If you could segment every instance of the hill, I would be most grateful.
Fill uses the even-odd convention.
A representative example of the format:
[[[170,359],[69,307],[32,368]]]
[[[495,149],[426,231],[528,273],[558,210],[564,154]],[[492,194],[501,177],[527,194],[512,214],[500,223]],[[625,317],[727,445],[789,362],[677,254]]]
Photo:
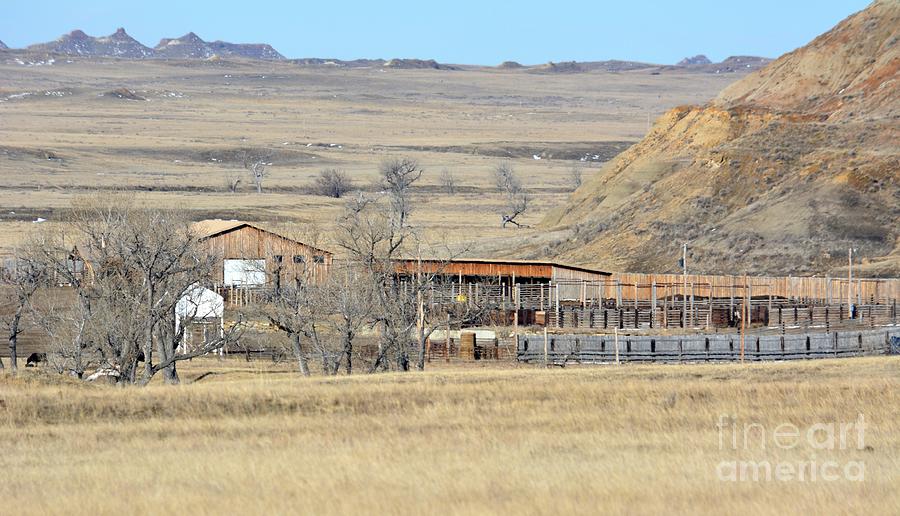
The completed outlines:
[[[153,56],[153,50],[143,45],[127,34],[123,28],[119,28],[116,32],[111,35],[102,37],[92,37],[80,30],[74,30],[52,42],[37,44],[26,48],[31,51],[96,57],[144,58]]]
[[[182,37],[173,39],[162,39],[154,49],[155,57],[181,59],[206,59],[214,56],[225,57],[239,57],[255,59],[281,60],[285,58],[268,44],[237,44],[220,41],[206,42],[194,33],[190,32]]]
[[[705,55],[700,54],[692,57],[687,57],[683,59],[676,64],[679,66],[684,66],[699,65],[712,64],[712,61],[708,59]]]
[[[35,44],[27,47],[28,51],[82,56],[87,57],[113,57],[134,59],[155,58],[204,59],[214,56],[275,60],[285,59],[274,48],[266,44],[237,44],[220,41],[206,42],[192,32],[176,39],[164,39],[154,48],[147,47],[128,35],[124,28],[120,28],[110,36],[93,37],[80,30],[75,30],[51,42]]]
[[[900,270],[900,161],[898,115],[900,104],[900,1],[877,1],[803,47],[787,54],[725,89],[717,98],[703,106],[679,106],[663,115],[645,138],[612,161],[601,172],[576,191],[565,206],[550,213],[543,221],[544,228],[568,226],[571,234],[544,250],[569,260],[617,269],[660,271],[676,271],[682,242],[689,242],[689,264],[697,271],[725,273],[839,273],[846,262],[847,248],[856,248],[866,274],[897,274]]]

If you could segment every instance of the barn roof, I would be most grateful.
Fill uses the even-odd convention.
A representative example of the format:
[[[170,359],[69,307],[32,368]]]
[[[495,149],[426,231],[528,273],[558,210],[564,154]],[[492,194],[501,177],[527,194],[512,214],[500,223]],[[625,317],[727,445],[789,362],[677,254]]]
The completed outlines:
[[[314,250],[325,254],[332,255],[333,253],[310,245],[261,226],[261,225],[238,220],[207,219],[192,224],[192,228],[203,240],[219,236],[226,233],[246,227],[250,227],[277,237],[304,245]]]

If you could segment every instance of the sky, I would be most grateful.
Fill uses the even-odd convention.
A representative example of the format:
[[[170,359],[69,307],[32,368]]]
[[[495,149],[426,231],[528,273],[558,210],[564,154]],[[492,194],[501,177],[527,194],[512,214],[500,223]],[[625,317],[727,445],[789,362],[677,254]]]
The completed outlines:
[[[731,55],[755,55],[775,58],[806,43],[847,16],[866,7],[870,0],[764,0],[578,1],[574,0],[536,1],[445,0],[440,2],[414,1],[257,0],[236,2],[196,0],[137,2],[97,0],[0,0],[0,40],[15,48],[55,39],[77,27],[93,36],[108,35],[120,27],[147,46],[155,46],[162,37],[177,37],[192,31],[205,40],[221,40],[239,43],[269,43],[286,57],[359,58],[419,58],[459,64],[497,64],[508,59],[525,64],[566,61],[631,60],[664,64],[674,63],[687,56],[702,54],[717,62]]]

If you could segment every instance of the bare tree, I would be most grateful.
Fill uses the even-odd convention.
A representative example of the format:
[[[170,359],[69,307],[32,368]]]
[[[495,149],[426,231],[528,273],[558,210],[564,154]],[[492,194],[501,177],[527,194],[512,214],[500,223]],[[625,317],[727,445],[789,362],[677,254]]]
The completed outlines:
[[[238,157],[244,167],[249,173],[258,193],[262,194],[262,186],[264,181],[267,176],[267,166],[270,165],[271,153],[267,151],[265,152],[256,152],[243,150],[238,153]]]
[[[440,180],[445,190],[448,195],[454,195],[456,191],[456,181],[454,176],[449,168],[444,168],[441,173]]]
[[[374,301],[377,297],[374,291],[377,283],[368,270],[353,263],[346,263],[330,273],[327,280],[316,290],[318,298],[316,305],[324,309],[318,312],[313,311],[314,317],[320,320],[320,324],[338,338],[338,351],[333,359],[330,370],[331,374],[336,374],[343,362],[346,374],[353,374],[354,341],[361,330],[371,323],[371,317],[375,311]]]
[[[519,192],[522,188],[521,182],[515,172],[511,163],[507,161],[502,161],[494,167],[493,172],[495,184],[500,192],[506,194]]]
[[[251,177],[255,185],[258,194],[262,194],[262,185],[267,173],[267,163],[263,161],[255,161],[247,168],[250,171]]]
[[[574,191],[582,185],[582,178],[583,174],[582,167],[577,164],[573,164],[568,172],[568,180],[570,188]]]
[[[303,338],[309,335],[311,319],[309,311],[310,304],[310,287],[308,283],[298,278],[291,283],[286,285],[278,284],[269,292],[264,304],[261,308],[262,312],[273,326],[286,333],[290,341],[292,353],[297,361],[299,372],[305,376],[310,376],[308,361],[308,350],[304,349]]]
[[[13,258],[0,272],[0,307],[7,306],[12,310],[8,313],[0,312],[0,325],[5,331],[8,337],[11,366],[12,371],[17,371],[17,347],[18,337],[24,330],[23,318],[29,308],[32,298],[37,291],[47,280],[46,270],[18,249]],[[4,367],[0,358],[0,370]]]
[[[335,235],[337,244],[346,251],[350,261],[360,267],[365,277],[372,285],[372,305],[371,324],[381,328],[377,354],[369,367],[369,373],[388,368],[388,356],[393,353],[400,370],[407,370],[409,361],[408,332],[413,323],[404,311],[392,260],[411,233],[408,227],[402,223],[404,216],[395,210],[409,210],[403,199],[392,199],[388,207],[362,195],[348,202],[345,213],[338,222]]]
[[[526,192],[518,192],[520,193],[510,195],[507,197],[506,212],[502,216],[502,227],[505,228],[507,224],[511,223],[519,227],[527,227],[519,223],[515,220],[518,216],[524,213],[528,209],[530,199]]]
[[[344,171],[337,169],[331,168],[322,170],[315,179],[314,190],[318,195],[336,198],[340,198],[352,189],[353,185],[349,176]]]
[[[67,309],[59,307],[43,314],[42,322],[59,347],[70,350],[73,370],[81,377],[85,369],[85,355],[94,354],[102,367],[112,371],[119,380],[145,385],[161,371],[167,383],[178,383],[177,362],[212,352],[235,340],[242,329],[240,321],[221,334],[190,350],[178,351],[188,327],[193,321],[190,316],[180,319],[181,328],[176,328],[176,307],[186,294],[211,281],[211,274],[217,259],[194,232],[187,218],[178,210],[162,210],[145,206],[132,197],[98,197],[78,199],[68,219],[74,235],[64,238],[51,234],[46,235],[40,248],[42,264],[75,292],[78,302]],[[73,239],[82,245],[68,250],[65,242]],[[138,362],[143,357],[143,372],[138,376]]]
[[[391,224],[399,228],[405,228],[408,224],[408,219],[411,212],[410,189],[415,182],[420,179],[424,171],[415,160],[406,157],[385,160],[381,164],[379,170],[381,178],[381,186],[389,196],[391,207]]]
[[[243,178],[241,174],[234,171],[227,171],[225,178],[225,183],[227,188],[230,193],[236,193],[241,182]]]
[[[521,181],[515,172],[512,166],[509,162],[504,161],[496,165],[494,169],[494,177],[496,186],[505,197],[504,213],[501,214],[502,220],[502,227],[506,227],[510,223],[522,228],[523,226],[515,220],[528,209],[530,199],[523,187]]]

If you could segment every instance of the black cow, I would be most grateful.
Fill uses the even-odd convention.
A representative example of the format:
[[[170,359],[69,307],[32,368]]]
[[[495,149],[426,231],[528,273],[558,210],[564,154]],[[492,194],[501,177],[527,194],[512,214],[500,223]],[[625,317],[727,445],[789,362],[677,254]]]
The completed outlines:
[[[25,367],[36,367],[39,363],[47,361],[47,357],[46,353],[41,353],[35,352],[30,354],[27,358]]]

